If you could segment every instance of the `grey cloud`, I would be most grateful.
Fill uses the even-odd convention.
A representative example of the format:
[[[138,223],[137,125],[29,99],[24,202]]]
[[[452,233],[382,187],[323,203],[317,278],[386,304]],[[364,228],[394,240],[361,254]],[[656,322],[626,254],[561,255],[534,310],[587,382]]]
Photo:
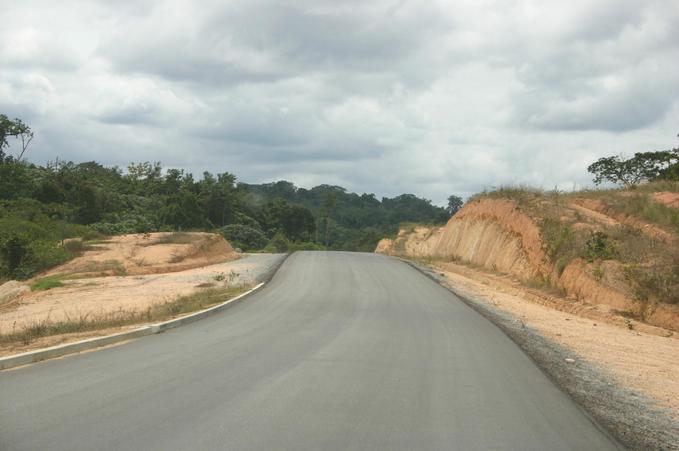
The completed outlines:
[[[178,24],[179,30],[159,29],[150,36],[144,36],[146,30],[156,28],[157,13],[133,20],[126,26],[120,27],[102,47],[102,52],[112,60],[119,71],[138,71],[187,82],[229,85],[247,82],[271,82],[307,73],[340,73],[343,78],[357,76],[364,79],[366,74],[388,74],[391,79],[418,82],[426,72],[431,77],[430,62],[422,58],[421,51],[437,39],[437,34],[452,26],[435,7],[418,6],[411,2],[408,7],[388,4],[364,13],[365,2],[357,2],[350,7],[336,2],[303,2],[286,5],[273,1],[258,1],[216,6],[210,14],[197,13]]]
[[[248,183],[288,178],[299,184],[336,183],[357,191],[390,196],[408,191],[441,202],[453,191],[464,195],[500,184],[529,183],[546,187],[588,184],[587,164],[597,157],[621,151],[671,146],[679,113],[679,5],[673,0],[601,0],[596,2],[545,0],[473,2],[343,1],[208,0],[198,3],[175,0],[122,2],[64,2],[58,6],[45,0],[14,2],[7,13],[18,19],[1,29],[0,112],[22,117],[38,131],[30,156],[40,163],[55,158],[98,161],[123,166],[132,161],[156,160],[197,173],[231,171]],[[8,51],[7,36],[17,44]]]

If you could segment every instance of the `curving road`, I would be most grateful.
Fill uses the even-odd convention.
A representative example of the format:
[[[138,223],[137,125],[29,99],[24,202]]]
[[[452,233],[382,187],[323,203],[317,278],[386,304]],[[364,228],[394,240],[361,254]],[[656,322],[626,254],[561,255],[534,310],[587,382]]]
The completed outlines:
[[[214,450],[345,450],[479,450],[502,449],[529,450],[579,450],[616,449],[609,439],[502,332],[443,288],[402,262],[381,255],[331,252],[301,252],[291,256],[268,285],[248,299],[215,316],[163,334],[146,337],[127,344],[0,373],[0,450]]]

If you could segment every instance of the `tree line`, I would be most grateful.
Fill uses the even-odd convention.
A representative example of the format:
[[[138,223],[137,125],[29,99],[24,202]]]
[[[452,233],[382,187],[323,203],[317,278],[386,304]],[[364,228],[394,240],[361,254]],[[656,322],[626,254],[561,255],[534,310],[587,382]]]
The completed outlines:
[[[627,158],[621,155],[602,157],[590,165],[587,170],[595,176],[593,180],[596,186],[606,182],[623,185],[628,188],[632,188],[640,183],[648,181],[658,181],[662,180],[675,181],[679,180],[679,147],[666,150],[658,151],[637,152],[631,157]]]
[[[235,246],[247,251],[265,249],[279,251],[294,249],[327,249],[371,252],[380,238],[395,233],[401,222],[442,223],[450,217],[446,210],[412,194],[379,199],[373,194],[355,194],[339,186],[321,185],[309,189],[300,188],[288,181],[260,184],[239,183],[234,174],[227,172],[215,174],[205,171],[199,179],[182,169],[164,168],[157,162],[131,163],[124,172],[120,167],[109,167],[93,161],[78,163],[58,160],[43,166],[29,163],[22,158],[33,132],[22,122],[10,121],[3,115],[0,119],[0,279],[29,277],[39,271],[64,261],[74,255],[68,248],[68,238],[94,239],[104,236],[158,231],[199,230],[220,232]],[[24,139],[18,158],[7,154],[8,138],[21,138],[23,132]]]

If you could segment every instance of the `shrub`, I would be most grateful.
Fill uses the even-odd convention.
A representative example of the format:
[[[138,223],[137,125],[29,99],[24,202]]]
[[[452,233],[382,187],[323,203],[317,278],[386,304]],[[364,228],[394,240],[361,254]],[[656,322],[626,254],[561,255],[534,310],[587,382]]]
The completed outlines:
[[[256,220],[251,217],[239,212],[237,212],[235,216],[234,225],[243,225],[261,231],[261,226]]]
[[[584,256],[588,262],[592,262],[596,260],[604,260],[613,258],[617,253],[615,247],[606,233],[599,231],[593,231],[586,243],[585,252]]]
[[[0,277],[25,279],[40,271],[68,260],[73,256],[68,250],[60,246],[54,236],[54,231],[35,223],[19,218],[9,216],[0,219]]]
[[[141,215],[131,215],[116,221],[91,223],[90,228],[99,233],[105,235],[116,235],[140,233],[147,233],[158,229],[152,220]]]
[[[73,254],[80,254],[93,248],[89,244],[84,243],[82,239],[69,239],[64,242],[64,248],[69,252]]]
[[[544,249],[546,253],[552,261],[556,261],[562,256],[567,253],[573,248],[575,240],[574,234],[570,226],[550,218],[546,218],[539,224],[544,245]]]
[[[294,242],[289,244],[289,251],[320,251],[327,250],[325,246],[321,244],[312,242]]]
[[[173,232],[160,236],[148,243],[148,245],[171,244],[190,244],[195,242],[201,240],[201,236],[185,232]]]
[[[289,251],[291,245],[289,240],[281,232],[277,232],[271,239],[269,243],[266,248],[267,251],[271,251],[280,253],[284,253]]]
[[[261,231],[247,225],[239,224],[230,224],[219,229],[219,233],[234,246],[245,250],[258,249],[264,248],[267,244],[267,238]]]

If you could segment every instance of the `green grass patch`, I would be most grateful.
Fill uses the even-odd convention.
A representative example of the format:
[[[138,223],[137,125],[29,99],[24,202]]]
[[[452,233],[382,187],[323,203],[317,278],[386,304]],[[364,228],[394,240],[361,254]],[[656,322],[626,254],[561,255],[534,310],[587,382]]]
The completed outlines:
[[[51,276],[40,279],[33,283],[30,287],[32,291],[45,291],[50,289],[64,286],[63,281],[62,283],[63,277],[61,276]]]

